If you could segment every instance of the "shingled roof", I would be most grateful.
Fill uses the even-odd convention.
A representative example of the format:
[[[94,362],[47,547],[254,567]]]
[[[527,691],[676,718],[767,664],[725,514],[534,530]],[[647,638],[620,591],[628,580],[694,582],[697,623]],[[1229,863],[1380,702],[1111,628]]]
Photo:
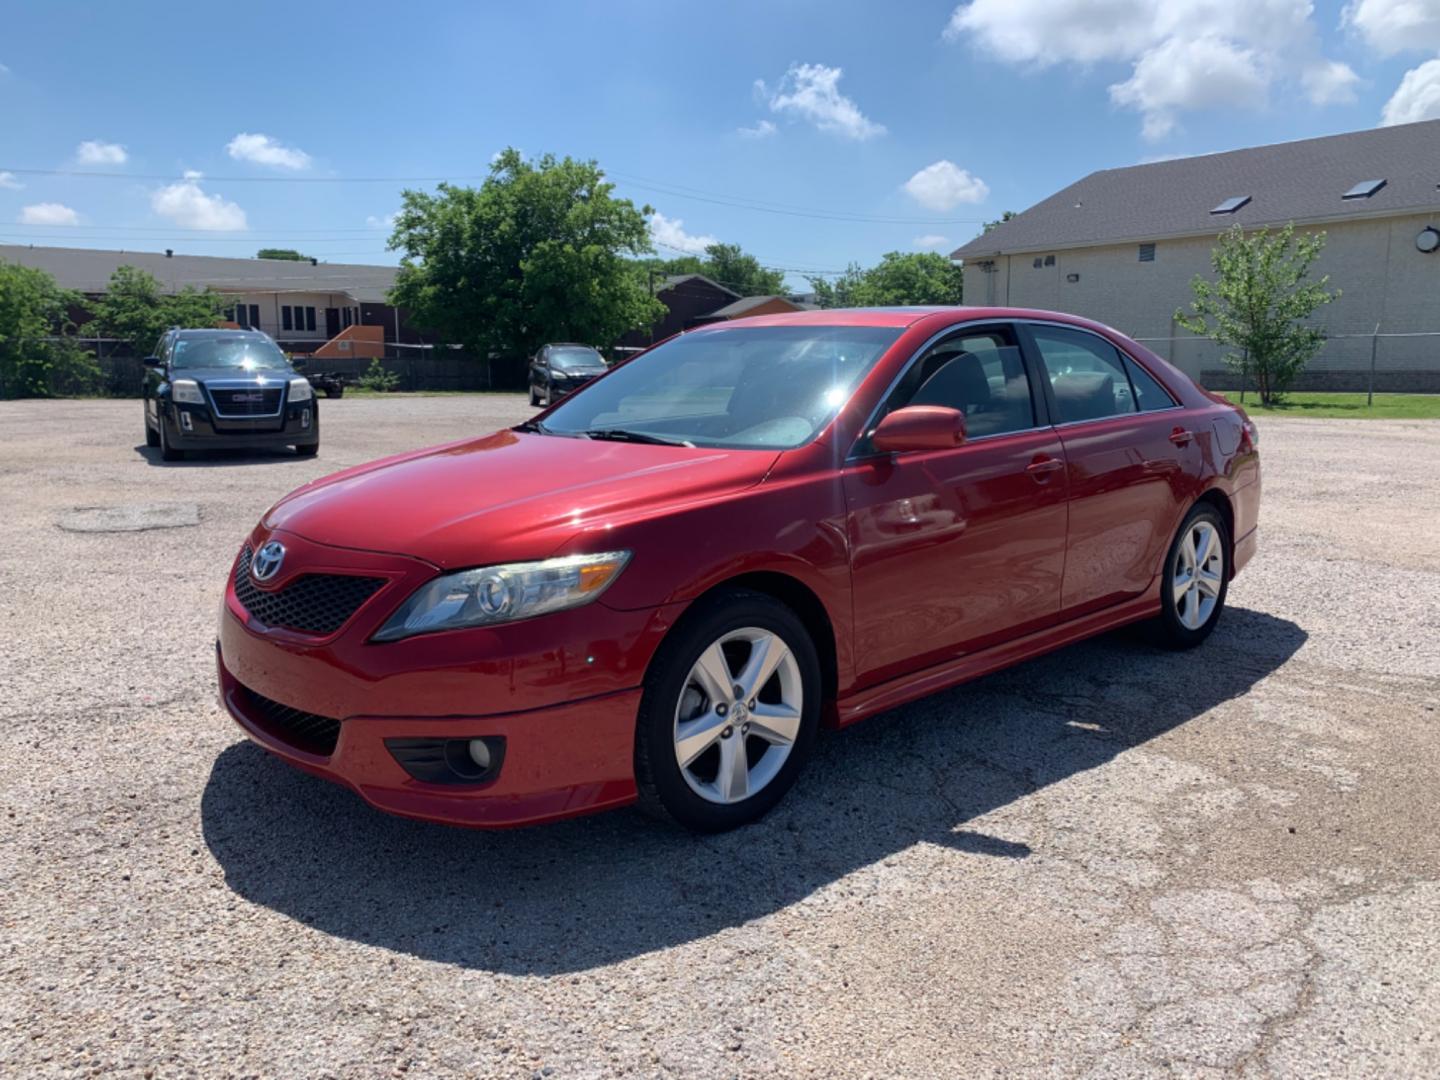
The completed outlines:
[[[1095,172],[957,249],[951,258],[974,259],[998,255],[1219,233],[1236,222],[1247,227],[1296,223],[1319,223],[1440,209],[1440,120],[1435,120]],[[1368,197],[1343,198],[1356,184],[1384,180],[1384,185]],[[1233,213],[1212,214],[1223,202],[1249,198]]]
[[[187,286],[210,287],[223,292],[342,292],[363,303],[384,303],[395,278],[397,268],[388,266],[302,262],[282,260],[221,257],[73,248],[0,245],[0,261],[41,269],[51,274],[62,287],[90,294],[103,294],[114,271],[122,265],[134,266],[157,277],[165,291],[177,291]]]

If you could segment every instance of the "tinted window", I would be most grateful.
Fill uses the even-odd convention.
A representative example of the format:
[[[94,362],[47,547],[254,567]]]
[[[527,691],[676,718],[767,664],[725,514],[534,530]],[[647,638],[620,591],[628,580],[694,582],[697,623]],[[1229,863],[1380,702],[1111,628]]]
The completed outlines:
[[[858,383],[901,332],[900,327],[776,326],[703,329],[686,333],[640,355],[566,399],[544,421],[548,430],[568,434],[609,427],[681,440],[700,446],[783,449],[807,443],[833,418]]]
[[[1176,403],[1168,392],[1148,371],[1127,356],[1124,360],[1125,369],[1130,378],[1140,411],[1150,411],[1173,407]]]
[[[594,349],[565,347],[551,349],[549,355],[550,365],[559,369],[578,369],[605,367],[603,357]]]
[[[285,356],[269,339],[255,335],[237,333],[228,335],[220,334],[197,337],[179,337],[173,344],[172,366],[180,369],[233,368],[245,370],[289,369],[289,364]]]
[[[1082,421],[1137,412],[1136,405],[1121,353],[1105,340],[1089,332],[1046,326],[1032,326],[1032,331],[1050,380],[1060,423]]]
[[[1006,326],[976,331],[967,330],[933,345],[911,365],[878,418],[906,405],[940,405],[965,412],[968,439],[1034,428],[1035,424],[1030,384],[1012,331]]]

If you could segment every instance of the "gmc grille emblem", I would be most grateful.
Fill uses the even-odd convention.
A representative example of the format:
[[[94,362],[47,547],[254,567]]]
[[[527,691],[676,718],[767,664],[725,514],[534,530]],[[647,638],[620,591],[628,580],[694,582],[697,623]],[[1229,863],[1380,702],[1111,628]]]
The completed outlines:
[[[237,392],[230,395],[231,402],[261,402],[265,399],[263,393],[258,392],[252,393],[241,393]]]

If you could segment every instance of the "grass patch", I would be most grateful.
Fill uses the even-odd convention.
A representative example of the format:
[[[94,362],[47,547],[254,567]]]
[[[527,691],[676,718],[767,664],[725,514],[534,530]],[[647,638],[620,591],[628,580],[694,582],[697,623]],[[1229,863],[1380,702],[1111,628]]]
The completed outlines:
[[[1230,401],[1242,405],[1251,415],[1270,417],[1422,419],[1440,419],[1440,394],[1410,394],[1376,393],[1372,405],[1368,405],[1365,393],[1295,392],[1286,394],[1283,404],[1272,407],[1261,406],[1258,395],[1247,392],[1244,403],[1240,402],[1239,392],[1223,392]]]

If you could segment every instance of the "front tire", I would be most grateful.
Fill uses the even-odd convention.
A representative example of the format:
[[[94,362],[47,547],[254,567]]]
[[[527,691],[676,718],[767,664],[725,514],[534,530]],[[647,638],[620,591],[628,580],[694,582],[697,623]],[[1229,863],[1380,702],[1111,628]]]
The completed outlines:
[[[184,451],[175,448],[170,444],[163,413],[158,416],[159,426],[158,443],[162,460],[168,462],[178,461],[184,459]]]
[[[148,408],[142,402],[142,410],[144,422],[145,436],[146,445],[149,447],[158,447],[160,444],[160,437],[157,431],[150,426],[148,414]]]
[[[1188,514],[1177,533],[1167,554],[1161,586],[1162,611],[1159,624],[1163,643],[1175,649],[1194,648],[1209,636],[1221,616],[1228,590],[1231,544],[1225,521],[1216,508],[1208,503],[1198,503]]]
[[[663,643],[647,674],[638,717],[635,763],[641,806],[648,812],[699,832],[720,832],[757,820],[777,804],[795,781],[812,748],[819,723],[821,684],[819,658],[804,625],[791,609],[766,594],[738,589],[716,594],[691,611]]]

